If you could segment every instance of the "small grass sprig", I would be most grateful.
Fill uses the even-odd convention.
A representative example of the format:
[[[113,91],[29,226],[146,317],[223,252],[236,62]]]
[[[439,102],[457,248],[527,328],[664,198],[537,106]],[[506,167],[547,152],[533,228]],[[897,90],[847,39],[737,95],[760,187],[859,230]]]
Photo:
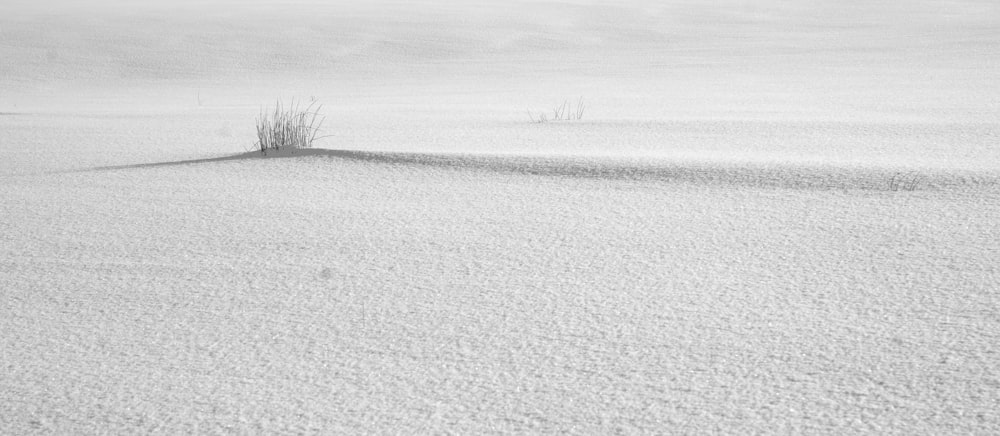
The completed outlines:
[[[555,121],[582,120],[586,107],[581,96],[576,105],[571,104],[568,100],[564,101],[560,106],[553,108],[551,118],[545,111],[534,114],[528,110],[528,118],[534,123],[545,123],[549,121]]]
[[[887,187],[889,191],[915,191],[919,186],[923,180],[923,177],[919,174],[915,172],[908,172],[904,173],[898,172],[892,175],[887,182]]]

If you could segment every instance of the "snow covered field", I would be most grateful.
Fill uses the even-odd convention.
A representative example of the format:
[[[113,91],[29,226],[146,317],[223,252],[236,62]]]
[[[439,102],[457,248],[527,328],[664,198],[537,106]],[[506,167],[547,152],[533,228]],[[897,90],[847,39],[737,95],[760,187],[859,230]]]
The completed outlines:
[[[6,0],[0,21],[0,434],[133,433],[731,433],[993,434],[1000,431],[1000,3],[990,1],[518,1],[327,3],[316,0],[153,4],[135,2],[65,3]],[[281,157],[248,154],[258,110],[278,98],[319,98],[328,117],[320,147]],[[528,115],[582,97],[588,106],[583,120],[537,124]]]

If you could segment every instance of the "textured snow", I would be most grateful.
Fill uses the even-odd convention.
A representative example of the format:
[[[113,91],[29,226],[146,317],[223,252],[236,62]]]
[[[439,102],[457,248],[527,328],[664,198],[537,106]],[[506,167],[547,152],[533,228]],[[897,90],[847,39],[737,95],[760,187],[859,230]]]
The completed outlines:
[[[6,1],[0,20],[0,422],[1,434],[186,433],[730,433],[990,434],[1000,432],[1000,105],[1000,6],[991,1],[907,2],[736,1],[378,2],[364,5],[308,1],[279,6],[270,1],[154,4],[137,2],[61,3]],[[246,153],[258,109],[278,97],[319,98],[329,119],[319,148],[268,156]],[[526,114],[583,96],[588,107],[583,121],[532,124]],[[893,178],[916,181],[915,190],[892,190]]]

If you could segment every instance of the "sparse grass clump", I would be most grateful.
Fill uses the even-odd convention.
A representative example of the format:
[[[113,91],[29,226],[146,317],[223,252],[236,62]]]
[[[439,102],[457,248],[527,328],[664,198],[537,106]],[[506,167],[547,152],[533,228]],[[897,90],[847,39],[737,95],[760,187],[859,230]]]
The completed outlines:
[[[312,147],[314,140],[321,138],[317,136],[325,117],[319,116],[319,111],[322,107],[314,98],[304,107],[293,99],[287,107],[280,100],[276,101],[274,108],[262,108],[260,114],[256,120],[256,125],[258,141],[255,148],[259,148],[260,152],[266,155],[269,150],[277,151],[283,149],[295,149]]]
[[[923,176],[915,172],[908,172],[904,173],[896,172],[889,178],[887,187],[889,191],[915,191],[919,186],[923,180]]]
[[[552,109],[550,118],[547,112],[542,111],[535,114],[528,110],[528,115],[532,122],[537,123],[545,123],[549,121],[578,120],[582,120],[585,110],[585,106],[582,96],[574,107],[567,99],[563,104]]]

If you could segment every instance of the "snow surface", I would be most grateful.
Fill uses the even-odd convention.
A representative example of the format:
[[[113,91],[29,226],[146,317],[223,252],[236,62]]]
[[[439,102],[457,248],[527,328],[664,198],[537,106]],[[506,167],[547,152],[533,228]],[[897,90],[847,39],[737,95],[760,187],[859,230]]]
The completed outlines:
[[[58,2],[7,0],[0,13],[0,426],[3,434],[130,433],[777,433],[990,434],[1000,432],[1000,79],[1000,5],[992,1],[560,1],[278,2]],[[267,157],[248,152],[257,111],[277,98],[317,98],[325,104],[326,135],[317,148]],[[542,111],[583,96],[588,108],[582,121],[531,124],[526,111]],[[893,179],[914,180],[914,190],[892,189]]]

